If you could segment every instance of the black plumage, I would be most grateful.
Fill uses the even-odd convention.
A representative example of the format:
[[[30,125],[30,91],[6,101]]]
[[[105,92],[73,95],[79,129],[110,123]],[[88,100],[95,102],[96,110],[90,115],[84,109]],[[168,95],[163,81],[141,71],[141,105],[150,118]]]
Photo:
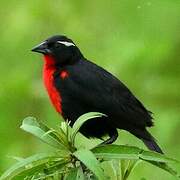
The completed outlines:
[[[114,142],[118,136],[117,129],[123,129],[128,131],[143,141],[149,149],[162,153],[162,151],[146,128],[153,125],[151,114],[123,83],[110,73],[101,67],[87,60],[82,54],[78,48],[73,42],[73,41],[64,36],[53,36],[45,41],[44,47],[41,45],[32,50],[46,55],[48,54],[53,57],[54,61],[55,70],[53,74],[53,82],[56,89],[59,93],[61,97],[62,114],[63,118],[71,121],[70,125],[72,125],[79,116],[88,112],[100,112],[105,114],[108,116],[89,120],[80,129],[81,133],[88,137],[95,137],[100,138],[105,135],[109,135],[110,138],[103,143],[106,144]],[[60,75],[62,71],[68,72],[68,78],[61,78]]]

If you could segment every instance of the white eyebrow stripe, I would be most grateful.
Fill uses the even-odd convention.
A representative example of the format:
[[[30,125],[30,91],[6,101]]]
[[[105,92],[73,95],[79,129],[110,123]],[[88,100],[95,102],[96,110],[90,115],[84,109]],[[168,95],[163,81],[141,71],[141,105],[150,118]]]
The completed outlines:
[[[57,41],[57,42],[62,44],[68,47],[70,46],[74,46],[76,45],[70,42],[64,41]]]

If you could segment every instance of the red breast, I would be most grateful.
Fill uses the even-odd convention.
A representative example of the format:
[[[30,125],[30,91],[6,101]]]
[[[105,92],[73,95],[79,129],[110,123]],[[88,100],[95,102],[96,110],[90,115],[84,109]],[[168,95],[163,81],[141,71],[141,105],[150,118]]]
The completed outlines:
[[[61,97],[60,92],[58,92],[54,85],[54,76],[53,78],[54,73],[56,70],[56,68],[54,62],[53,57],[49,55],[44,55],[45,65],[44,63],[43,76],[44,84],[46,88],[51,101],[57,112],[61,113],[62,115],[62,107],[61,103],[62,101]],[[64,79],[66,75],[65,74],[63,75],[61,74]]]

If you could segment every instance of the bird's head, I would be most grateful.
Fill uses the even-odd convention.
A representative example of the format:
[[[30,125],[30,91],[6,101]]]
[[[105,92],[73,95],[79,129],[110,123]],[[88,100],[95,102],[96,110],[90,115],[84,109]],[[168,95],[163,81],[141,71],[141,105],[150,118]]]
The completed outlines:
[[[48,63],[53,63],[56,65],[61,65],[72,64],[76,62],[81,58],[83,57],[80,51],[73,41],[65,36],[63,35],[56,35],[49,38],[42,42],[31,50],[34,52],[42,53],[47,61],[48,58],[47,64]],[[50,59],[52,60],[49,60]]]

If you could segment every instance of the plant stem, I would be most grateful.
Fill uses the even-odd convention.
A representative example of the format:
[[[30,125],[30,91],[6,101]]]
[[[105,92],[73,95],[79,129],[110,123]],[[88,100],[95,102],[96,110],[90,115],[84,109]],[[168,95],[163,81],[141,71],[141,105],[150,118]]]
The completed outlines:
[[[123,179],[121,180],[127,180],[127,179],[134,169],[139,163],[140,162],[142,161],[140,160],[129,160],[128,164],[125,171],[124,170]]]

